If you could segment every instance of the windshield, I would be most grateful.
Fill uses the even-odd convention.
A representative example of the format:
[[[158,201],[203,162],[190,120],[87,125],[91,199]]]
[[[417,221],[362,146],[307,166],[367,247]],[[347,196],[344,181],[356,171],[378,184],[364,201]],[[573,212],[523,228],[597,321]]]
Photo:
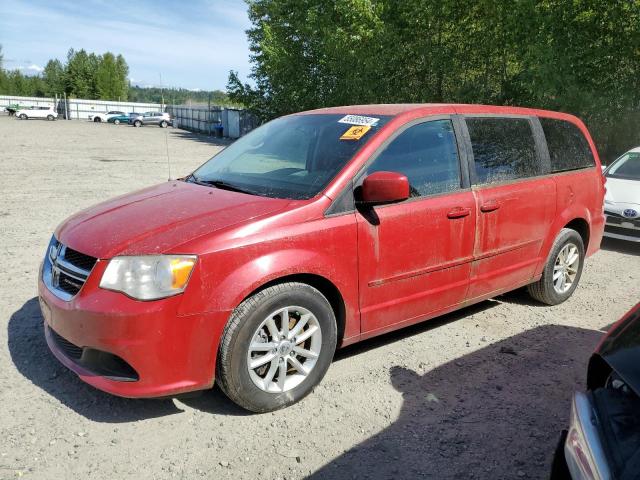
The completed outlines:
[[[640,152],[628,152],[613,163],[606,172],[606,177],[615,178],[634,180],[640,180]]]
[[[308,199],[318,194],[353,156],[391,117],[386,116],[368,117],[338,114],[310,114],[289,116],[276,119],[249,133],[219,153],[198,169],[187,179],[197,183],[220,184],[253,194],[277,198]]]

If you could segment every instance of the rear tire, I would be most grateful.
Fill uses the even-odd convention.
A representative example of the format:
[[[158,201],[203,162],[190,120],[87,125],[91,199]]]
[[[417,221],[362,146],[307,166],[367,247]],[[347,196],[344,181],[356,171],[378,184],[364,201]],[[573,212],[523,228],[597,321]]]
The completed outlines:
[[[22,114],[18,117],[22,120],[27,120],[28,118],[29,117],[25,114]]]
[[[48,121],[52,121],[54,120],[54,116],[52,115],[48,115],[47,118]]]
[[[101,123],[101,118],[99,117],[94,117],[94,120],[92,120],[96,123]]]
[[[289,282],[269,287],[246,299],[234,310],[222,334],[216,365],[216,383],[233,402],[250,411],[259,413],[277,410],[298,402],[311,392],[324,376],[331,362],[336,349],[337,331],[335,315],[327,299],[316,289],[306,284]],[[259,363],[258,367],[251,367],[250,362]],[[263,356],[270,359],[260,363]]]
[[[563,228],[556,238],[550,251],[542,276],[539,281],[528,286],[528,291],[531,297],[540,302],[549,305],[557,305],[568,299],[576,289],[580,279],[584,263],[585,253],[582,238],[574,229]]]
[[[120,124],[120,120],[116,119],[115,119],[113,123],[116,125],[119,125]]]
[[[160,127],[163,128],[167,128],[168,124],[168,122],[166,121],[161,121],[160,123]]]
[[[133,126],[137,128],[141,127],[142,123],[140,120],[136,120],[135,122],[134,120]]]

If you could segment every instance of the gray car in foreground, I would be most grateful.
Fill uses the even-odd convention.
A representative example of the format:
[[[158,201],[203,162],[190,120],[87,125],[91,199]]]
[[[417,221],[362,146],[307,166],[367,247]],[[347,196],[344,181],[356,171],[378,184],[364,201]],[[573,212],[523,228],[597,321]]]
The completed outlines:
[[[564,431],[554,462],[553,480],[565,479],[580,480],[640,480],[640,302],[619,321],[611,327],[590,359],[587,377],[587,391],[574,393],[568,431]]]

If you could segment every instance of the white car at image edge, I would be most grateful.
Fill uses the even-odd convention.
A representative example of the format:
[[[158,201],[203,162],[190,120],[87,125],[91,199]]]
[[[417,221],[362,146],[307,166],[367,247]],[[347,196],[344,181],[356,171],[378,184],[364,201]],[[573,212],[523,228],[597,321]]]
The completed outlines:
[[[105,113],[98,113],[90,114],[88,117],[89,121],[96,122],[107,122],[110,117],[122,115],[126,115],[126,113],[121,111],[109,111]]]
[[[606,180],[606,193],[604,203],[604,209],[606,220],[604,235],[608,237],[635,242],[640,242],[640,146],[625,153],[603,170]]]
[[[36,106],[32,107],[22,108],[16,111],[15,117],[21,120],[33,119],[37,118],[42,119],[46,119],[52,121],[58,119],[58,114],[52,107],[42,106]]]

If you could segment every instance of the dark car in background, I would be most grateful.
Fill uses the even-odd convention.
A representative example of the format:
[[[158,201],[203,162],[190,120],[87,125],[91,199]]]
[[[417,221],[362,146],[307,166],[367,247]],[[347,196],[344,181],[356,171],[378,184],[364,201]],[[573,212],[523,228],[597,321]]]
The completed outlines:
[[[574,393],[569,429],[563,433],[564,444],[556,454],[552,479],[569,478],[576,480],[597,480],[614,479],[621,480],[640,479],[640,302],[612,327],[596,349],[589,362],[587,380],[587,391]]]
[[[110,117],[107,121],[108,123],[112,123],[116,125],[118,125],[121,123],[131,123],[131,120],[136,118],[141,115],[139,113],[131,112],[133,113],[126,114],[122,113],[122,114]]]

